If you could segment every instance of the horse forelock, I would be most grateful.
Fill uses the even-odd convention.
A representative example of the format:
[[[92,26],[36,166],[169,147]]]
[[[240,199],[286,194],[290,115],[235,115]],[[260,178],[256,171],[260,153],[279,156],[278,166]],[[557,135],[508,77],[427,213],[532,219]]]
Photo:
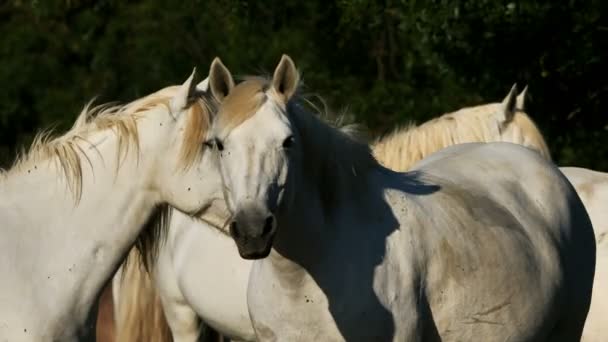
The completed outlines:
[[[235,86],[232,90],[223,100],[217,114],[217,119],[216,128],[221,132],[229,132],[257,113],[260,108],[264,105],[267,99],[265,92],[270,81],[260,77],[255,78],[251,77]]]
[[[328,115],[320,110],[297,91],[284,107],[285,113],[301,136],[303,140],[305,158],[310,159],[305,166],[312,176],[317,177],[317,182],[325,185],[318,187],[324,204],[331,204],[335,198],[336,188],[342,186],[346,188],[359,187],[363,184],[362,179],[370,167],[378,165],[372,155],[367,142],[367,132],[362,126],[345,122],[346,113],[331,120]],[[225,136],[232,130],[256,114],[267,101],[273,101],[275,95],[270,87],[270,80],[262,77],[246,77],[244,81],[235,86],[222,102],[218,111],[215,129],[218,134]],[[304,107],[304,102],[309,104],[319,113],[312,113]],[[277,103],[281,98],[276,97]]]

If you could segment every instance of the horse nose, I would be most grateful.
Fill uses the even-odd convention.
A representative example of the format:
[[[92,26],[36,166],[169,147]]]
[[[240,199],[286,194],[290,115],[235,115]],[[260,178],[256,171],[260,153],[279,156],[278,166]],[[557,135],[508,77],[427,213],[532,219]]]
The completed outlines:
[[[263,258],[269,255],[273,240],[277,229],[276,224],[275,217],[266,210],[244,210],[237,212],[234,219],[230,224],[229,231],[237,246],[240,256],[246,259],[256,259]]]
[[[234,219],[230,224],[229,230],[232,237],[236,239],[241,238],[245,239],[258,238],[266,238],[274,232],[275,228],[275,220],[274,215],[265,210],[244,210],[237,213]]]

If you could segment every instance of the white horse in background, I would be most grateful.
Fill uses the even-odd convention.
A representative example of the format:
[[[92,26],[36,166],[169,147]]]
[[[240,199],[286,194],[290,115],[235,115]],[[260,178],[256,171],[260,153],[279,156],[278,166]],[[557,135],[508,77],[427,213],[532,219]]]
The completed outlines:
[[[527,87],[517,96],[517,88],[514,84],[506,97],[499,103],[491,103],[470,107],[465,107],[458,110],[428,121],[418,126],[410,125],[405,128],[398,128],[386,136],[378,139],[373,144],[372,151],[377,160],[386,167],[396,171],[407,171],[417,162],[429,155],[443,148],[462,143],[477,142],[509,142],[522,145],[535,150],[547,159],[551,160],[550,152],[541,132],[524,110]]]
[[[560,167],[560,169],[576,189],[588,212],[594,228],[597,244],[608,242],[608,173],[605,173],[577,167]]]
[[[141,236],[140,245],[146,258],[153,256],[152,244],[162,234],[164,213],[169,205],[191,215],[203,216],[206,212],[215,210],[215,202],[223,200],[216,167],[203,145],[215,103],[211,95],[196,89],[193,72],[183,85],[170,87],[123,106],[90,109],[85,108],[71,130],[59,137],[49,139],[48,134],[39,134],[28,152],[21,156],[11,169],[0,174],[0,214],[2,225],[0,231],[0,341],[72,341],[94,335],[95,331],[90,325],[91,314],[102,288],[110,279],[146,225],[149,229]]]
[[[158,264],[154,269],[156,287],[152,286],[139,268],[129,268],[126,273],[137,273],[134,279],[122,279],[119,273],[114,279],[114,297],[117,321],[122,326],[119,330],[119,342],[137,340],[133,335],[144,332],[156,338],[142,338],[147,341],[165,341],[166,322],[156,319],[160,304],[156,290],[160,295],[174,341],[195,341],[201,329],[202,322],[199,317],[224,335],[237,340],[254,341],[254,331],[248,319],[246,300],[247,281],[252,262],[236,256],[236,247],[227,234],[177,213],[172,217],[167,244],[161,247]],[[379,162],[391,169],[406,171],[416,162],[439,149],[458,143],[481,141],[502,141],[520,144],[536,150],[547,159],[551,159],[549,151],[540,131],[524,111],[526,89],[517,95],[515,85],[502,102],[464,108],[432,120],[417,127],[412,125],[397,129],[387,137],[378,140],[372,145],[372,149]],[[129,293],[118,299],[121,291]]]
[[[375,340],[416,341],[434,339],[466,340],[571,341],[580,338],[591,298],[595,258],[595,242],[592,227],[580,198],[557,167],[526,147],[507,143],[465,144],[449,147],[428,157],[408,173],[396,173],[377,164],[368,146],[306,112],[297,100],[298,74],[292,60],[284,55],[271,80],[253,79],[235,86],[222,101],[212,127],[213,146],[219,162],[227,207],[233,215],[229,230],[241,257],[255,260],[249,278],[247,298],[250,317],[258,340]],[[211,93],[229,88],[210,74]]]

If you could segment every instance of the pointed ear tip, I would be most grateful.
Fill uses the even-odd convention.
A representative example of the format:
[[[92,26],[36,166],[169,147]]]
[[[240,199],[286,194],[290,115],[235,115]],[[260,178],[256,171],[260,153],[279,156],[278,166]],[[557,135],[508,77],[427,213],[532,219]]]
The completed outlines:
[[[293,60],[289,55],[284,53],[283,55],[282,53],[281,61],[279,62],[287,62],[291,64],[295,65],[294,61]]]
[[[217,56],[213,59],[212,64],[212,66],[217,65],[224,65],[224,64],[219,56]]]

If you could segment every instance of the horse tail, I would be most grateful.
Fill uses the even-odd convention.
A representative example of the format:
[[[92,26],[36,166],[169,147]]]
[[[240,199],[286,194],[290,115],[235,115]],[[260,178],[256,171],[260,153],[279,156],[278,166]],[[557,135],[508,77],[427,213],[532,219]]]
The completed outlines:
[[[172,335],[167,321],[165,317],[160,299],[149,273],[144,269],[140,254],[134,247],[113,280],[115,307],[116,333],[116,342],[163,342],[172,341]]]

